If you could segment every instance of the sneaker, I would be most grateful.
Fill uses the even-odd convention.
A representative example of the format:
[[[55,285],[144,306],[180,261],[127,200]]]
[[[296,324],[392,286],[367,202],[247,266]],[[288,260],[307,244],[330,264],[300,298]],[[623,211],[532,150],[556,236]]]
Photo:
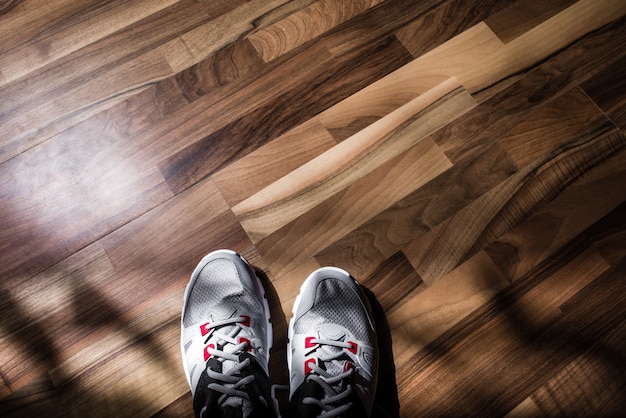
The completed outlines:
[[[294,305],[292,318],[289,325],[287,353],[290,377],[289,415],[303,417],[324,415],[324,417],[343,416],[365,417],[370,415],[376,387],[378,361],[375,328],[370,306],[360,286],[346,271],[332,266],[315,270],[304,282]]]
[[[252,268],[243,257],[230,250],[218,250],[204,257],[193,273],[185,291],[182,315],[181,349],[185,373],[193,395],[193,409],[197,416],[271,416],[274,412],[268,375],[269,353],[272,342],[272,332],[269,307],[262,284]]]

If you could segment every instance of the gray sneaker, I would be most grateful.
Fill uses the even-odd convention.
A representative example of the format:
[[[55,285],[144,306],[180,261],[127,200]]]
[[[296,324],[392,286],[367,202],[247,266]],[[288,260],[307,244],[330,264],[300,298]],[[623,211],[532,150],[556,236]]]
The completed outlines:
[[[369,302],[359,284],[344,270],[332,266],[315,270],[304,282],[294,305],[292,318],[289,325],[287,354],[290,376],[289,415],[298,417],[317,416],[323,413],[325,417],[342,416],[370,416],[376,388],[378,360],[375,329]]]
[[[261,283],[253,269],[244,258],[230,250],[218,250],[204,257],[193,273],[185,292],[182,314],[181,348],[184,368],[193,396],[193,408],[196,416],[270,416],[274,414],[274,408],[270,394],[270,385],[268,375],[269,353],[272,343],[272,331],[269,306]]]

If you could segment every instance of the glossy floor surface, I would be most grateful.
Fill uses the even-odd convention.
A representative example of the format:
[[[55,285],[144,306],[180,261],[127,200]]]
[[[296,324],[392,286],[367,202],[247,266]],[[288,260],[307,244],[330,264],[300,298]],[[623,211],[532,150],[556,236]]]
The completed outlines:
[[[275,332],[271,363],[272,382],[287,383],[285,344],[292,304],[305,277],[320,265],[344,267],[367,288],[376,309],[382,360],[377,401],[393,416],[455,416],[618,415],[626,409],[626,18],[625,0],[211,0],[0,0],[0,416],[191,416],[191,399],[178,352],[183,288],[203,255],[220,247],[242,252],[261,273],[270,299]]]

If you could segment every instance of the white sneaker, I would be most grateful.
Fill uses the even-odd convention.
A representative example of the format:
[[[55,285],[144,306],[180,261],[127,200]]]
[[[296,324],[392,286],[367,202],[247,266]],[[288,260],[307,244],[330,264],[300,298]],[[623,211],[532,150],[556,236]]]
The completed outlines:
[[[184,368],[193,396],[193,409],[197,416],[229,416],[234,413],[244,416],[268,416],[274,413],[268,375],[269,353],[272,343],[272,332],[269,307],[262,284],[251,267],[243,257],[230,250],[218,250],[204,257],[193,273],[185,292],[182,316],[181,348]]]
[[[344,270],[332,267],[325,267],[315,271],[306,279],[295,302],[289,328],[287,353],[290,376],[289,416],[317,416],[323,413],[325,417],[340,416],[370,416],[376,387],[378,360],[375,329],[369,302],[358,283]]]

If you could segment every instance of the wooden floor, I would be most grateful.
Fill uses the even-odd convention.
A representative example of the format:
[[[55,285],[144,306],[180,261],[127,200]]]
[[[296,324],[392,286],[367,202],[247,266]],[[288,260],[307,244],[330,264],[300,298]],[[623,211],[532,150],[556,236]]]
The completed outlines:
[[[191,396],[181,367],[179,340],[182,291],[201,256],[220,247],[242,252],[263,274],[272,307],[275,334],[271,365],[272,382],[286,384],[285,341],[292,304],[303,280],[317,266],[336,265],[346,269],[368,288],[376,308],[382,359],[378,400],[392,416],[452,416],[621,415],[626,407],[626,0],[110,0],[0,0],[0,416],[191,416]]]

